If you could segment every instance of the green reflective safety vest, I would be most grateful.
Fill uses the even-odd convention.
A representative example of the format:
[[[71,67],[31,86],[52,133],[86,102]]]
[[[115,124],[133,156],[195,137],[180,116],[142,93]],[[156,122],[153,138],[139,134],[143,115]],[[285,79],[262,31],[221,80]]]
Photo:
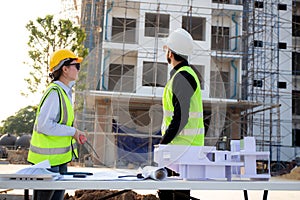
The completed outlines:
[[[196,74],[190,66],[184,66],[179,69],[176,72],[167,83],[164,90],[163,97],[163,119],[161,131],[163,136],[171,122],[174,112],[174,107],[172,103],[173,96],[172,85],[173,87],[173,82],[175,75],[181,71],[186,71],[192,75],[196,81],[197,87],[194,93],[191,98],[190,103],[189,114],[189,118],[187,123],[181,132],[172,140],[171,144],[182,145],[204,146],[204,131],[203,112],[202,97],[200,83],[198,78]]]
[[[55,91],[58,93],[60,104],[60,117],[59,124],[63,124],[69,126],[73,126],[74,117],[74,113],[72,105],[67,95],[63,89],[58,85],[52,82],[47,89],[44,95],[41,100],[40,104],[37,111],[31,142],[28,154],[28,161],[31,163],[36,164],[45,160],[49,160],[51,166],[55,166],[67,163],[71,161],[74,155],[78,159],[78,153],[77,149],[76,140],[71,136],[52,136],[37,132],[38,117],[40,113],[40,109],[43,103],[50,93],[50,92]]]

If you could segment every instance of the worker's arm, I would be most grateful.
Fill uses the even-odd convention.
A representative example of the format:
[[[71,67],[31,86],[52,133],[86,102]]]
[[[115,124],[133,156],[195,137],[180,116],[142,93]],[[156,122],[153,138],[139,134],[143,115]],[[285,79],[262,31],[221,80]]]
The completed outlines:
[[[173,86],[173,98],[172,102],[174,107],[174,114],[172,118],[171,122],[166,131],[160,143],[161,144],[167,144],[171,142],[176,136],[184,127],[187,124],[189,116],[190,100],[195,91],[197,87],[197,83],[192,75],[185,71],[181,71],[174,77]]]

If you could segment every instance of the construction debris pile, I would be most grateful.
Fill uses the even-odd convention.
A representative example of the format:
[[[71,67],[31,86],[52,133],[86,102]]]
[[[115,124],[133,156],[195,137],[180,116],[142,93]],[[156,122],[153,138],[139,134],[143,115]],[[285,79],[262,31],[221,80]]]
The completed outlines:
[[[8,150],[8,156],[7,161],[11,164],[28,164],[27,159],[28,151],[29,150],[20,148],[16,150]]]
[[[76,190],[75,192],[75,196],[69,196],[69,194],[67,193],[65,194],[64,199],[65,200],[93,200],[102,199],[105,197],[111,196],[110,200],[158,200],[158,199],[155,195],[151,194],[143,195],[135,193],[137,192],[131,191],[127,191],[119,195],[114,196],[115,194],[120,193],[120,191],[114,190]]]
[[[300,180],[300,167],[297,167],[293,168],[290,172],[290,173],[282,175],[281,177],[288,179]]]

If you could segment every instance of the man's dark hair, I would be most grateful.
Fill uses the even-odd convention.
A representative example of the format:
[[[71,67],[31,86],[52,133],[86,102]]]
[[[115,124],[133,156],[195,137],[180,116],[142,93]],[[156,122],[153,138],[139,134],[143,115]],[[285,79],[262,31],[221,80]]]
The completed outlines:
[[[175,51],[170,50],[174,56],[174,59],[177,61],[187,61],[188,57],[188,56],[181,55],[174,52]]]

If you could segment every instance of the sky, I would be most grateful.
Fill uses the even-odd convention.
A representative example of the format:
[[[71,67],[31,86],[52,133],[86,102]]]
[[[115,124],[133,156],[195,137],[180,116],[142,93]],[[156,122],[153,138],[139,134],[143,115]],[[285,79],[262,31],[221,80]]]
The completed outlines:
[[[1,26],[0,37],[0,50],[1,60],[0,67],[1,71],[0,86],[0,127],[1,125],[1,121],[6,119],[8,117],[13,115],[21,109],[29,105],[35,105],[39,102],[40,96],[31,95],[27,97],[21,96],[21,92],[26,90],[26,83],[23,79],[29,77],[29,67],[22,63],[29,60],[27,53],[28,52],[27,43],[29,34],[25,27],[30,20],[35,21],[39,17],[44,17],[48,14],[59,15],[61,0],[16,0],[14,1],[2,1],[0,8],[0,22]]]

